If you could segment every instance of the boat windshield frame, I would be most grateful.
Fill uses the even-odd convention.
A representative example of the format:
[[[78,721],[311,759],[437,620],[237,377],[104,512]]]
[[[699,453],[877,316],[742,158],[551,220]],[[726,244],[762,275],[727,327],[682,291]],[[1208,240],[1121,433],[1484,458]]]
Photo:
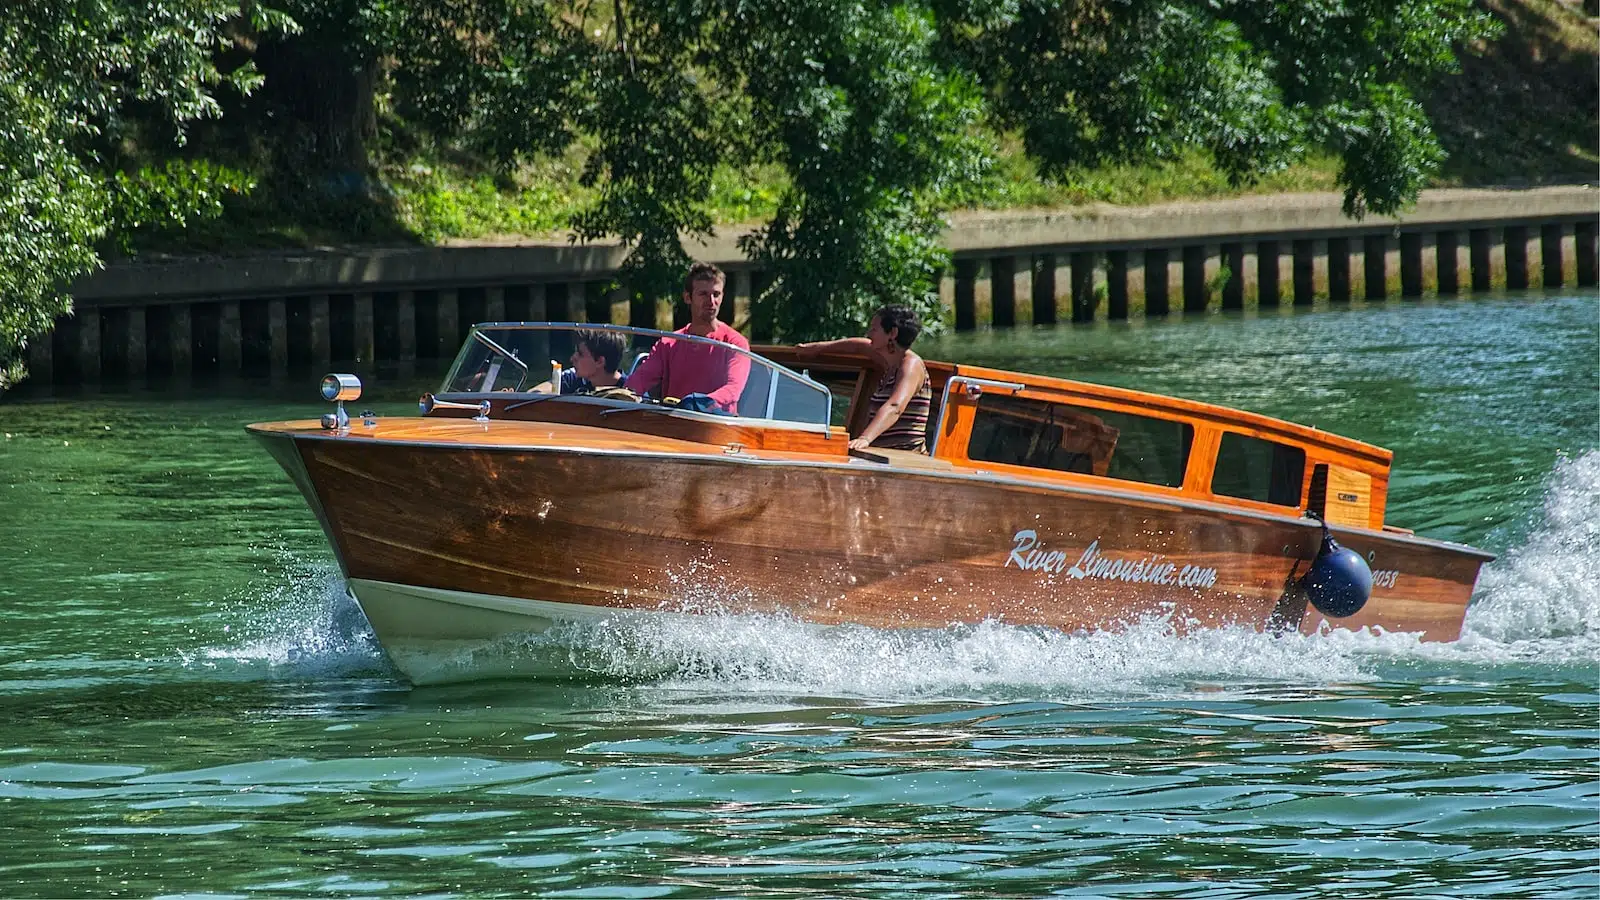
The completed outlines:
[[[796,427],[828,433],[834,396],[824,384],[751,351],[726,342],[682,332],[671,332],[625,325],[574,322],[514,321],[510,322],[486,322],[474,324],[436,392],[441,399],[536,398],[540,399],[573,398],[625,408],[638,407],[698,416],[704,415],[726,422],[758,423],[764,426]],[[494,332],[517,331],[574,332],[582,330],[606,331],[626,335],[632,346],[648,341],[650,353],[661,339],[699,343],[744,356],[749,361],[751,374],[740,400],[740,413],[705,413],[662,404],[659,399],[648,398],[638,401],[581,394],[562,395],[531,390],[530,380],[537,379],[542,383],[540,364],[521,359],[516,348],[507,349],[505,339]],[[464,389],[459,385],[463,377],[470,378],[490,359],[513,362],[521,374],[515,388]],[[797,406],[815,410],[813,415],[792,411],[798,404],[790,403],[780,410],[779,387],[785,383],[804,394],[813,392],[817,397]],[[752,399],[761,402],[759,387],[755,399],[750,395],[761,371],[766,372],[763,415],[751,415],[742,411]],[[636,360],[627,357],[620,361],[624,376],[630,374]],[[552,360],[565,368],[565,360]]]

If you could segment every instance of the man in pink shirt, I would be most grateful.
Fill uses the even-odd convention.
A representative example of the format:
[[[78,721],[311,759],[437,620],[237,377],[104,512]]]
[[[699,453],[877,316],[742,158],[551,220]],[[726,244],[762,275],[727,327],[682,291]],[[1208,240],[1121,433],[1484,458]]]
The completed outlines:
[[[662,338],[628,378],[625,386],[629,390],[659,398],[673,397],[681,399],[695,393],[708,396],[717,411],[736,415],[739,398],[749,376],[750,358],[727,348],[699,342]],[[705,337],[747,350],[750,343],[737,331],[716,318],[724,297],[725,274],[710,263],[696,263],[686,277],[683,298],[690,311],[690,323],[676,333]]]

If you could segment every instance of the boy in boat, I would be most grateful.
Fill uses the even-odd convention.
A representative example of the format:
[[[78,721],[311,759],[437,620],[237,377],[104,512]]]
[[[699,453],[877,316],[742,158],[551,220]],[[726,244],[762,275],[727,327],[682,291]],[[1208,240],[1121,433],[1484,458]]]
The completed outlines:
[[[796,346],[801,359],[832,351],[845,351],[870,356],[882,370],[883,375],[869,401],[869,420],[865,428],[848,443],[851,449],[874,447],[926,453],[926,433],[931,407],[931,387],[927,370],[921,358],[909,349],[920,332],[920,322],[914,310],[902,305],[885,305],[873,315],[865,337],[806,343]]]
[[[635,368],[625,385],[629,390],[659,398],[685,398],[705,396],[706,411],[736,415],[738,401],[749,377],[750,359],[746,355],[709,344],[663,338],[652,349],[648,357]],[[725,274],[711,263],[696,263],[688,272],[682,297],[690,312],[690,323],[676,333],[706,337],[748,351],[749,343],[739,332],[716,317],[724,299]]]
[[[620,362],[626,350],[626,338],[620,333],[597,329],[579,329],[574,334],[574,350],[569,360],[570,364],[561,374],[559,394],[586,394],[620,386],[623,379],[620,369]],[[532,389],[539,393],[550,393],[553,387],[548,380]]]

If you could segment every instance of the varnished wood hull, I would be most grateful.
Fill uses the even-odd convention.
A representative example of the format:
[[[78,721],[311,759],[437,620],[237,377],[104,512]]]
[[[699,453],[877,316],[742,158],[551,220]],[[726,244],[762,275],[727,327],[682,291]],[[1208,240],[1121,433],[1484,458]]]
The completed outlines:
[[[356,594],[385,646],[482,640],[610,613],[786,613],[815,623],[922,629],[988,620],[1069,630],[1115,628],[1154,616],[1181,631],[1199,627],[1320,627],[1322,619],[1284,586],[1314,556],[1320,532],[1307,521],[1117,491],[1041,484],[968,472],[911,471],[842,457],[774,458],[714,447],[687,452],[602,440],[603,430],[552,424],[499,441],[361,440],[303,429],[254,426],[317,510]],[[1377,625],[1445,640],[1456,636],[1481,558],[1448,545],[1373,532],[1351,532],[1340,539],[1400,574],[1361,614],[1333,625]],[[506,603],[455,603],[444,592]],[[426,589],[401,598],[394,585]]]

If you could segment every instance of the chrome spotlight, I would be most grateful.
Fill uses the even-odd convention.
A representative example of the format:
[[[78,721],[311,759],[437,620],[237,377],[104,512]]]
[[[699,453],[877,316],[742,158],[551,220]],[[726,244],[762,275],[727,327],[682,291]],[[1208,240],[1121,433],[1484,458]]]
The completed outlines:
[[[360,398],[362,387],[360,381],[354,374],[327,374],[320,383],[320,392],[324,400],[337,403],[335,413],[324,414],[321,418],[322,428],[330,430],[348,430],[350,419],[344,407],[345,400],[354,400]]]

